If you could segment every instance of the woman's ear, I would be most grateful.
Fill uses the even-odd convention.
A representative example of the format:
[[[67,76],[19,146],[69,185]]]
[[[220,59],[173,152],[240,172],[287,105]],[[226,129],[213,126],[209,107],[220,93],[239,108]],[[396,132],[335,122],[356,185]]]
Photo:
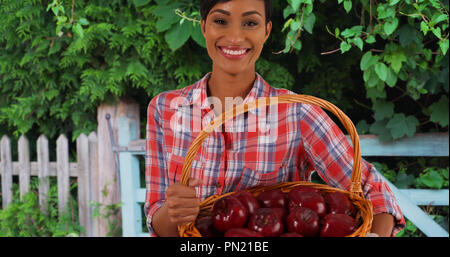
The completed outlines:
[[[201,22],[201,30],[204,37],[206,38],[205,35],[206,32],[205,31],[206,27],[205,29],[205,23],[206,23],[204,19],[201,19],[200,24]]]
[[[268,38],[271,32],[272,27],[272,23],[270,20],[266,25],[266,33],[264,41],[265,43]]]

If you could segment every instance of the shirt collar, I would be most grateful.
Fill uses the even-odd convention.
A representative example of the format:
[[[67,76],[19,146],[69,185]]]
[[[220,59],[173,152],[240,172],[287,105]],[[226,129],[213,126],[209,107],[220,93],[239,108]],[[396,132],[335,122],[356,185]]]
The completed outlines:
[[[186,92],[184,100],[182,104],[183,106],[196,105],[202,108],[209,108],[207,100],[207,83],[210,76],[212,72],[209,72],[201,79],[192,85],[192,88]],[[258,73],[256,73],[256,78],[254,82],[253,87],[244,100],[243,103],[249,103],[261,97],[268,97],[270,92],[270,87]]]

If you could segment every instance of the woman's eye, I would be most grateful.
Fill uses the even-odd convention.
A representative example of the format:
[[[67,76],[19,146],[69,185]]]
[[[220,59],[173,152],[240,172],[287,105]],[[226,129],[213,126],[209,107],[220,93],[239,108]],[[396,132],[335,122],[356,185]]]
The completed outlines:
[[[253,27],[258,25],[258,23],[257,22],[249,21],[245,23],[245,26]]]
[[[221,19],[217,19],[213,21],[215,22],[213,23],[216,23],[220,25],[224,25],[227,23],[223,20]]]

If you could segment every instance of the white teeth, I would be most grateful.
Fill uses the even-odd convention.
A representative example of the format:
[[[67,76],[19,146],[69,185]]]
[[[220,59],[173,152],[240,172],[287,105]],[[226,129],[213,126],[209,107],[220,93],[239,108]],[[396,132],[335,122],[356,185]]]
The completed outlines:
[[[246,51],[245,49],[243,50],[238,51],[225,49],[221,48],[223,49],[221,50],[227,54],[232,55],[241,55],[245,53]]]

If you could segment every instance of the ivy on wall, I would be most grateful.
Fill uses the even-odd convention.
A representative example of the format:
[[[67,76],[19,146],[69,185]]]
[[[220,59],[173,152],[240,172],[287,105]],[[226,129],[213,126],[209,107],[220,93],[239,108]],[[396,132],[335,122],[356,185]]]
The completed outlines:
[[[199,24],[200,15],[198,1],[188,0],[79,1],[75,0],[0,0],[0,110],[0,134],[13,132],[16,136],[27,133],[43,133],[50,137],[63,133],[71,132],[73,138],[96,129],[96,108],[100,103],[111,101],[125,95],[136,98],[144,110],[150,98],[163,91],[184,87],[194,82],[211,69],[211,63],[206,51]],[[272,86],[288,88],[296,92],[311,94],[333,102],[352,117],[360,133],[375,133],[382,140],[390,140],[412,135],[417,132],[448,131],[448,13],[449,1],[427,0],[285,0],[274,2],[273,31],[255,68]]]

